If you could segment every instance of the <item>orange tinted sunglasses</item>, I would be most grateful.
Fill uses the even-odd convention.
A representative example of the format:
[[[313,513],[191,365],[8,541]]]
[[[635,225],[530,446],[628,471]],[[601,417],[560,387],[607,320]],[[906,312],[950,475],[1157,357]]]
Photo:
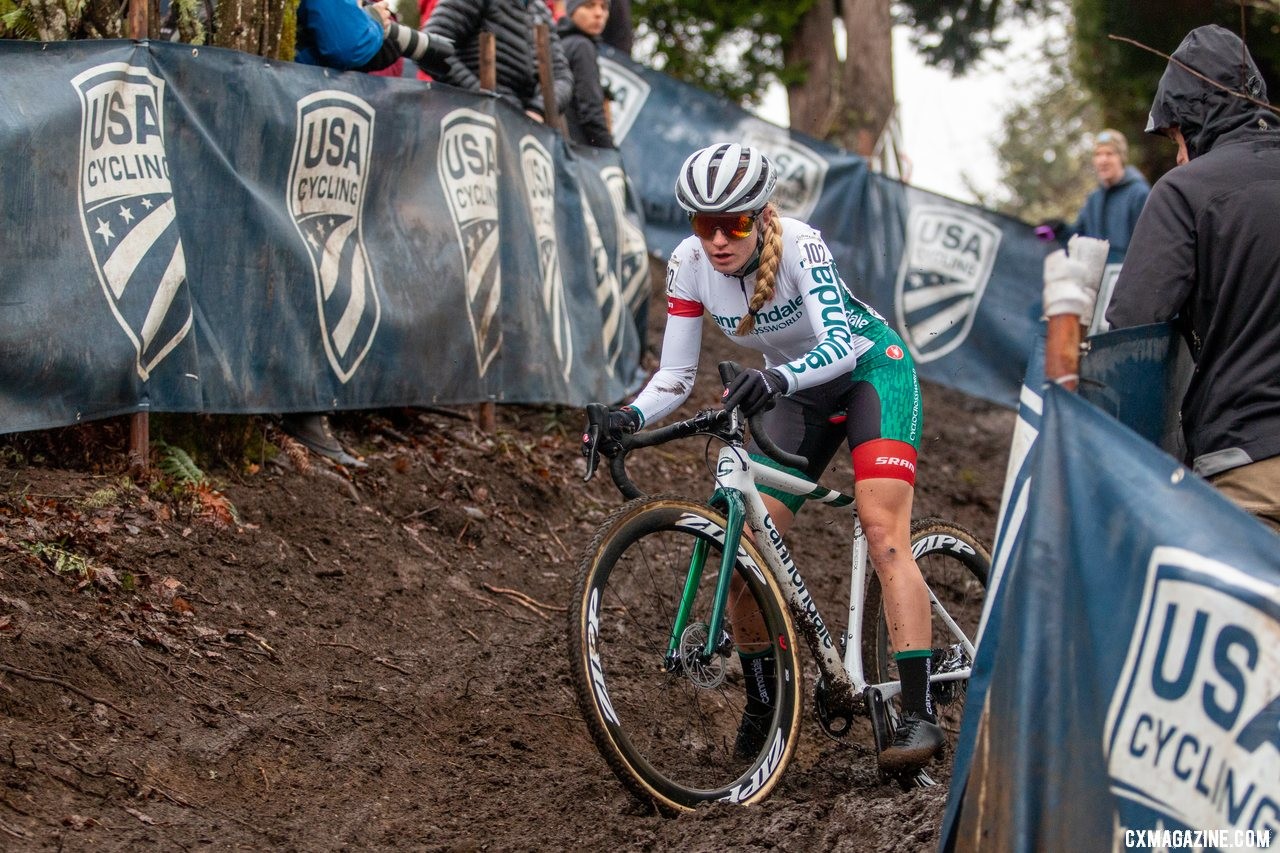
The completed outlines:
[[[690,215],[692,229],[696,235],[703,239],[710,240],[714,238],[715,232],[719,229],[729,240],[741,240],[750,236],[756,220],[756,216],[748,213],[720,214],[709,214],[699,213]]]

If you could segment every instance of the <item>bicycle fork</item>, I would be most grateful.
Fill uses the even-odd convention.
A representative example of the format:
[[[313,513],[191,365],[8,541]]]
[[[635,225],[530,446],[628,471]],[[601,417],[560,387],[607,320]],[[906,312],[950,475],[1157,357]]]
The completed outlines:
[[[673,672],[682,667],[688,672],[691,666],[708,666],[718,653],[727,656],[732,640],[723,629],[731,579],[740,544],[745,517],[745,505],[740,492],[729,490],[718,491],[711,503],[724,508],[727,518],[721,557],[721,564],[706,635],[694,661],[687,660],[687,655],[694,651],[690,646],[698,638],[689,636],[690,621],[696,595],[700,585],[710,547],[708,540],[700,539],[695,543],[680,602],[668,642],[666,665],[668,671]]]

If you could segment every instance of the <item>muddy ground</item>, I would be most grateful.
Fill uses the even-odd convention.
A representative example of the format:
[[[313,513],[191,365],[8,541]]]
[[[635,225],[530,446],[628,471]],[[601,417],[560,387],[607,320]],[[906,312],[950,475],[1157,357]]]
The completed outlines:
[[[171,451],[155,450],[168,471],[136,483],[123,475],[125,425],[114,422],[0,439],[0,850],[147,850],[924,850],[935,845],[946,786],[906,792],[878,781],[867,739],[834,743],[807,714],[804,738],[782,785],[766,804],[751,808],[715,806],[674,819],[649,815],[628,797],[597,753],[578,712],[567,670],[565,611],[579,550],[620,497],[603,476],[584,486],[578,453],[580,413],[569,409],[501,407],[491,435],[477,429],[472,411],[393,410],[336,416],[337,432],[369,465],[351,473],[297,451],[263,418],[188,418],[160,422],[165,438],[193,427],[203,433],[205,485]],[[926,384],[925,427],[915,514],[949,516],[991,541],[1014,413]],[[833,613],[841,609],[849,530],[834,513],[803,513],[789,543],[810,584]],[[706,492],[701,440],[636,455],[635,477],[648,491]],[[714,362],[740,355],[712,328],[704,346],[704,371],[687,411],[715,404]],[[826,483],[848,487],[848,457],[840,453]],[[661,321],[649,334],[652,349],[660,343]]]

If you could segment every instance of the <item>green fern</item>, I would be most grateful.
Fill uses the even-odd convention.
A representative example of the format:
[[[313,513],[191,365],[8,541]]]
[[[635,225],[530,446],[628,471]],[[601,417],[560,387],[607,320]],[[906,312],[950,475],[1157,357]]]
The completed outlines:
[[[208,483],[208,478],[184,449],[161,441],[155,443],[161,455],[156,465],[164,474],[180,485],[193,487]]]

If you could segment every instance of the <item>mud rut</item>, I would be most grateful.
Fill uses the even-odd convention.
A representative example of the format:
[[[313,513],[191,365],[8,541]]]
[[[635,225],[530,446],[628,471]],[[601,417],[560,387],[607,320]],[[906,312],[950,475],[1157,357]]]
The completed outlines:
[[[493,436],[441,411],[399,410],[337,416],[338,434],[370,463],[352,477],[317,460],[280,455],[261,464],[211,471],[215,485],[237,510],[238,523],[213,496],[178,501],[122,478],[119,460],[76,448],[121,437],[118,426],[92,426],[0,441],[0,850],[452,850],[665,849],[922,850],[934,846],[946,787],[905,793],[876,781],[867,736],[838,744],[825,737],[810,715],[796,759],[775,796],[759,808],[712,807],[672,820],[649,815],[624,793],[594,749],[579,715],[567,676],[564,608],[579,549],[619,497],[604,476],[582,485],[577,411],[503,406]],[[925,433],[916,515],[946,515],[991,541],[1014,414],[930,384],[925,390]],[[840,611],[848,532],[835,513],[802,513],[789,545],[828,613]],[[633,475],[646,490],[702,494],[702,441],[635,455]],[[712,329],[704,340],[703,370],[689,411],[715,403],[715,361],[743,355]],[[827,481],[839,488],[849,484],[847,455],[839,454]],[[664,304],[657,292],[649,345],[659,347]]]

